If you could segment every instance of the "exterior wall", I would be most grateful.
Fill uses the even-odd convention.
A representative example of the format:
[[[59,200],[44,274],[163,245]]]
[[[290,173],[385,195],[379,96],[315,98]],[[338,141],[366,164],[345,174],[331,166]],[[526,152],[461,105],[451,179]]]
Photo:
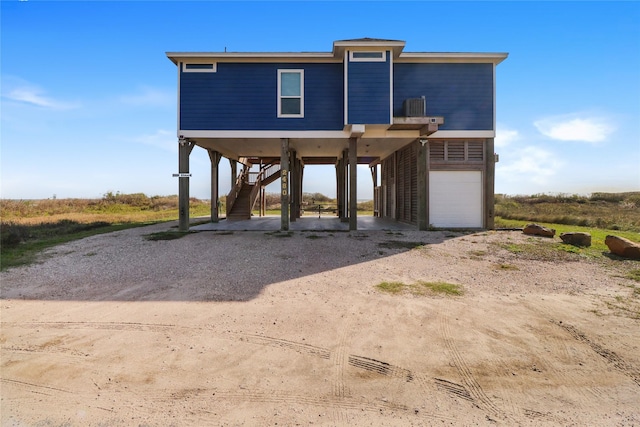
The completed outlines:
[[[428,116],[442,116],[446,119],[444,125],[440,125],[439,130],[493,130],[494,98],[494,64],[394,63],[393,116],[398,117],[404,116],[403,105],[404,99],[426,97],[426,111]]]
[[[383,202],[385,205],[381,216],[412,224],[417,224],[418,218],[418,141],[414,142],[404,147],[382,161],[382,173],[381,182],[385,199]]]
[[[391,96],[391,52],[386,52],[386,61],[374,62],[349,61],[347,56],[347,95],[348,109],[347,124],[390,124],[391,118],[390,110]]]
[[[217,63],[217,72],[197,73],[180,71],[180,104],[179,129],[184,130],[343,130],[344,116],[343,64],[336,63]],[[277,95],[277,69],[304,69],[304,118],[277,118],[278,93]]]
[[[488,167],[492,161],[493,146],[492,140],[478,139],[450,139],[448,140],[430,140],[427,149],[427,155],[425,159],[427,176],[432,171],[465,172],[481,172],[483,195],[480,204],[469,208],[482,211],[482,227],[493,228],[493,176]],[[381,183],[383,198],[383,207],[381,216],[412,224],[418,224],[419,183],[418,179],[419,143],[415,141],[392,154],[381,162]],[[428,185],[424,190],[429,198],[429,189]],[[427,221],[429,214],[429,210],[427,206]]]

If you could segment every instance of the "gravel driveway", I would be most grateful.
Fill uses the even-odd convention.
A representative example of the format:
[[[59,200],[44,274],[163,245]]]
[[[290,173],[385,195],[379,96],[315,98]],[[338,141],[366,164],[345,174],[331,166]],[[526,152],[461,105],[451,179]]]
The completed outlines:
[[[493,425],[638,425],[640,421],[640,313],[635,281],[624,277],[626,271],[640,267],[639,261],[594,260],[571,255],[542,260],[508,248],[541,242],[518,232],[481,232],[475,233],[399,231],[321,232],[202,231],[175,240],[151,241],[144,236],[169,229],[168,223],[91,237],[50,249],[38,264],[2,272],[1,333],[2,425]],[[375,286],[385,281],[407,284],[441,281],[459,285],[464,295],[384,293]]]

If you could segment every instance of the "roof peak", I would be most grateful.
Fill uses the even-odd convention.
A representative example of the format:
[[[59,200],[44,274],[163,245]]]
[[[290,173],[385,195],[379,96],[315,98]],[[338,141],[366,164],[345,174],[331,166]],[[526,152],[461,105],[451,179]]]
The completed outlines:
[[[405,43],[405,41],[401,40],[387,39],[375,38],[366,37],[362,38],[350,39],[339,40],[335,42],[394,42]]]

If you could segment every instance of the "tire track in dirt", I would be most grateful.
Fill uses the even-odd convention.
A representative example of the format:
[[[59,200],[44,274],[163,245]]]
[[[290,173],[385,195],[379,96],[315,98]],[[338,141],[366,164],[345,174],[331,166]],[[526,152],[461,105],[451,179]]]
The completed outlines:
[[[347,368],[348,354],[349,333],[350,329],[347,325],[344,325],[339,332],[337,345],[330,358],[333,369],[333,374],[331,383],[332,391],[332,397],[339,400],[343,400],[351,397],[351,392],[345,380],[345,372]],[[331,413],[332,421],[334,425],[345,426],[349,425],[349,415],[342,407],[333,406]]]
[[[202,329],[200,328],[193,328],[170,324],[158,324],[131,322],[6,322],[2,324],[6,327],[33,328],[42,327],[53,329],[84,329],[107,330],[126,331],[163,332],[168,330],[181,329]]]
[[[242,334],[238,334],[240,341],[260,345],[273,347],[295,351],[299,353],[321,358],[322,359],[330,359],[331,353],[328,349],[323,348],[307,344],[276,338],[259,335]]]
[[[272,347],[326,360],[333,364],[333,378],[330,397],[280,396],[272,391],[240,393],[243,396],[268,401],[279,399],[288,402],[293,402],[299,397],[299,403],[304,404],[308,401],[317,406],[327,406],[334,409],[333,415],[335,424],[348,425],[350,418],[346,409],[373,411],[390,410],[414,412],[404,405],[392,402],[370,403],[366,401],[352,399],[350,389],[345,378],[346,371],[350,367],[363,370],[408,383],[414,383],[426,400],[433,391],[441,391],[453,396],[461,397],[469,402],[470,395],[462,385],[443,386],[445,380],[431,378],[392,364],[365,356],[350,354],[348,350],[349,331],[345,328],[340,335],[338,344],[333,351],[327,348],[273,337],[229,331],[221,332],[219,338],[235,340],[246,343]],[[21,328],[43,328],[63,330],[100,330],[152,332],[164,332],[180,330],[191,331],[212,331],[216,328],[200,327],[191,327],[172,324],[129,322],[15,322],[3,324],[8,327]],[[420,411],[420,417],[447,420],[453,420],[453,418]],[[230,397],[233,393],[227,393]]]
[[[535,306],[530,303],[523,302],[523,306],[527,308],[531,313],[531,318],[541,322],[540,326],[530,328],[530,332],[541,339],[549,340],[554,349],[560,349],[559,354],[554,355],[564,364],[569,363],[578,363],[582,366],[582,360],[581,356],[584,346],[577,346],[573,349],[568,346],[565,334],[558,334],[556,329],[552,326],[560,326],[565,323],[554,319],[556,313],[542,306]],[[574,405],[581,405],[586,408],[591,404],[593,397],[600,401],[610,398],[609,392],[593,385],[590,380],[588,385],[576,378],[585,375],[582,371],[576,374],[554,367],[551,371],[557,381],[564,386],[572,386],[573,394],[579,401],[574,401]],[[529,410],[530,414],[542,413],[534,410],[533,410]],[[565,421],[561,418],[555,417],[560,423]],[[574,343],[582,341],[577,339],[576,341],[568,341]],[[561,328],[567,332],[566,328]],[[530,417],[526,412],[524,414]]]
[[[616,353],[602,346],[589,338],[583,333],[573,326],[550,318],[550,322],[563,329],[574,339],[587,345],[596,353],[606,360],[610,364],[623,374],[627,376],[638,386],[640,386],[640,370],[626,361]]]
[[[473,403],[474,399],[473,398],[467,389],[463,386],[445,379],[435,378],[435,383],[437,388],[443,391],[456,397],[458,397]]]
[[[348,396],[337,396],[332,394],[320,396],[303,395],[272,390],[253,390],[237,391],[223,390],[215,389],[192,389],[185,392],[174,391],[165,396],[155,396],[150,399],[162,401],[180,395],[185,399],[200,400],[203,405],[208,405],[218,400],[225,400],[234,403],[243,402],[297,405],[319,407],[342,411],[341,422],[349,422],[348,413],[354,411],[358,412],[365,411],[378,413],[384,415],[384,411],[401,412],[414,415],[418,418],[454,421],[453,417],[422,413],[416,414],[405,405],[391,401],[375,400],[370,400],[363,397],[359,398]]]
[[[363,356],[349,355],[348,362],[351,366],[389,377],[398,378],[407,382],[412,382],[414,379],[414,375],[410,370],[389,364],[390,363]]]
[[[462,382],[469,394],[473,399],[474,403],[487,413],[496,417],[504,419],[509,419],[508,415],[497,406],[493,402],[486,394],[482,387],[475,378],[473,374],[460,353],[452,338],[447,316],[440,314],[440,330],[447,349],[458,371],[462,378]]]
[[[3,347],[1,351],[6,351],[16,353],[26,353],[28,354],[37,353],[56,354],[64,356],[75,357],[86,357],[90,355],[79,351],[64,347],[38,346],[10,346],[8,347]]]
[[[39,393],[50,395],[46,393],[42,393],[42,391],[46,391],[50,390],[54,392],[61,392],[69,394],[77,394],[72,391],[57,387],[50,386],[39,384],[32,383],[23,381],[5,378],[0,378],[0,382],[29,388],[37,390],[36,392],[41,392]]]

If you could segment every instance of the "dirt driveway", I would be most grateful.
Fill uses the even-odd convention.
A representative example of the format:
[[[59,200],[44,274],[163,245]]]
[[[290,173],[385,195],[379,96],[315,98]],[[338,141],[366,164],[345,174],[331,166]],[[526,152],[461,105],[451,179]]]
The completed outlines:
[[[324,425],[328,426],[517,425],[640,425],[640,284],[624,276],[640,266],[640,262],[605,259],[595,260],[560,251],[541,249],[554,243],[514,232],[391,232],[379,231],[331,233],[198,232],[172,241],[149,241],[144,236],[168,228],[166,224],[87,238],[55,248],[38,265],[1,272],[1,420],[3,426],[172,425]],[[464,295],[386,293],[375,287],[383,281],[405,283],[442,281],[462,286]]]

